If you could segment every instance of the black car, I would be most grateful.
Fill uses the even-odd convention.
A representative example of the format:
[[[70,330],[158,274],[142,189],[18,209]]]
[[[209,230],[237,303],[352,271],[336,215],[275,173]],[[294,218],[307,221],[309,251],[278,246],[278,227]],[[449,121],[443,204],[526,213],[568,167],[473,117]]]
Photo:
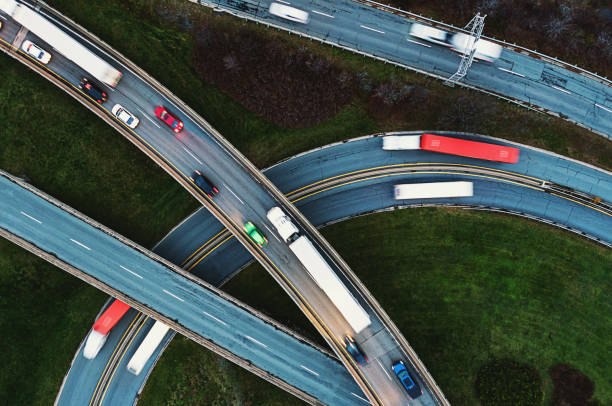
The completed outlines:
[[[86,78],[82,78],[80,82],[79,87],[81,90],[99,103],[104,103],[107,99],[107,94],[103,91],[97,86],[92,83]]]
[[[367,357],[364,354],[353,338],[349,335],[344,335],[344,343],[347,351],[353,358],[357,363],[361,365],[365,365],[368,361]]]
[[[195,170],[190,178],[208,197],[212,198],[218,194],[219,190],[214,186],[210,180],[203,175],[199,170]]]

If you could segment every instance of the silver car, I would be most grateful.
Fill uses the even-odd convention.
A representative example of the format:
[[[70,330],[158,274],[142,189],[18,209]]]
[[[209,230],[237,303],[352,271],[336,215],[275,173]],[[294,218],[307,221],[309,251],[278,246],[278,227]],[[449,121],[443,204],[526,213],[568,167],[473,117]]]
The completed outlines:
[[[119,104],[115,104],[112,109],[112,114],[129,127],[133,129],[139,124],[139,119]]]

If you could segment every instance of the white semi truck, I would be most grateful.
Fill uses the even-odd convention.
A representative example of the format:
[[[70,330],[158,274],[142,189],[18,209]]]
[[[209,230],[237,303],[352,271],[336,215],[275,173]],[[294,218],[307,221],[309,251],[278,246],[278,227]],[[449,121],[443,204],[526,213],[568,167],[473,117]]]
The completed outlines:
[[[47,19],[25,5],[20,4],[13,0],[0,0],[0,10],[12,17],[15,21],[26,28],[67,58],[82,68],[96,79],[112,87],[116,86],[122,76],[121,72],[99,57]]]
[[[145,365],[157,348],[166,334],[170,329],[170,327],[158,321],[156,321],[136,351],[128,363],[127,370],[134,375],[139,375]]]
[[[315,282],[329,298],[356,333],[358,333],[370,325],[371,321],[369,316],[331,268],[311,242],[304,236],[298,234],[298,229],[284,212],[278,207],[274,207],[267,212],[267,217],[290,248]]]

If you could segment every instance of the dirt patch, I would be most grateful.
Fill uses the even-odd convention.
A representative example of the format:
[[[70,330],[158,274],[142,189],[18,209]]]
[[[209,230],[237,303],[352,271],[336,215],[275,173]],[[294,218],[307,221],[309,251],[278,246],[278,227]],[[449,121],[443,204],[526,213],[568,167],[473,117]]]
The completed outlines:
[[[594,393],[594,384],[587,376],[578,370],[566,364],[559,364],[550,369],[549,374],[553,381],[554,386],[553,397],[553,406],[595,406],[600,404],[597,400],[591,399]]]

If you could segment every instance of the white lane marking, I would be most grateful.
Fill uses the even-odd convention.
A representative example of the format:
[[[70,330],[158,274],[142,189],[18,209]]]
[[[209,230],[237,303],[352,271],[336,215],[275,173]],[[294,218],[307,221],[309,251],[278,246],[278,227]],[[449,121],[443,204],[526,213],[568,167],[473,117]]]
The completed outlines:
[[[511,70],[500,67],[498,67],[498,69],[511,74],[521,77],[525,77],[525,75],[515,72]]]
[[[204,314],[209,317],[223,325],[227,326],[227,323],[226,323],[218,318],[209,313],[205,311],[203,311],[203,315]]]
[[[312,374],[316,376],[318,376],[320,375],[316,372],[310,369],[303,365],[300,365],[300,367]]]
[[[552,84],[552,88],[553,88],[562,92],[569,94],[571,94],[571,92],[563,88],[553,85]]]
[[[2,16],[0,16],[0,18],[6,21],[7,21],[7,18]]]
[[[356,394],[352,392],[351,393],[352,395],[369,404],[372,404],[369,401]]]
[[[41,224],[43,223],[39,220],[33,217],[22,211],[20,211],[21,214],[40,224]]]
[[[268,346],[255,339],[247,335],[245,335],[246,338],[255,343],[265,348]]]
[[[275,0],[281,3],[287,4],[287,5],[291,4],[290,2],[282,0]]]
[[[407,41],[418,45],[430,48],[433,46],[426,44],[410,39],[407,39]]]
[[[268,226],[264,224],[264,226],[277,241],[281,242],[279,238],[275,235],[277,234],[273,232]]]
[[[318,11],[314,10],[310,10],[314,13],[317,14],[330,18],[334,19],[335,17],[331,15]]]
[[[116,90],[110,86],[107,86],[107,89],[113,92]]]
[[[377,359],[377,361],[381,368],[385,373],[389,379],[390,380],[392,380],[391,376],[389,374],[381,363],[380,360]]]
[[[183,146],[183,149],[191,156],[197,161],[199,162],[197,163],[203,164],[197,157],[190,152],[187,148]]]
[[[380,30],[369,27],[368,26],[360,25],[360,27],[365,29],[380,33],[380,34],[384,34],[385,32]]]
[[[146,118],[150,121],[156,126],[161,129],[161,127],[150,117],[143,111],[139,108],[137,108],[143,115]]]
[[[184,302],[184,300],[168,291],[164,289],[163,288],[163,292],[169,295],[182,302]]]
[[[144,278],[140,275],[121,265],[120,266],[121,268],[137,277],[142,279]]]
[[[71,238],[70,240],[76,244],[90,251],[92,249],[83,244],[78,241],[75,240]]]
[[[224,184],[225,188],[235,197],[243,204],[244,204],[244,203],[226,184]]]
[[[612,109],[610,109],[606,107],[599,104],[595,103],[595,106],[600,108],[610,113],[612,113]]]

